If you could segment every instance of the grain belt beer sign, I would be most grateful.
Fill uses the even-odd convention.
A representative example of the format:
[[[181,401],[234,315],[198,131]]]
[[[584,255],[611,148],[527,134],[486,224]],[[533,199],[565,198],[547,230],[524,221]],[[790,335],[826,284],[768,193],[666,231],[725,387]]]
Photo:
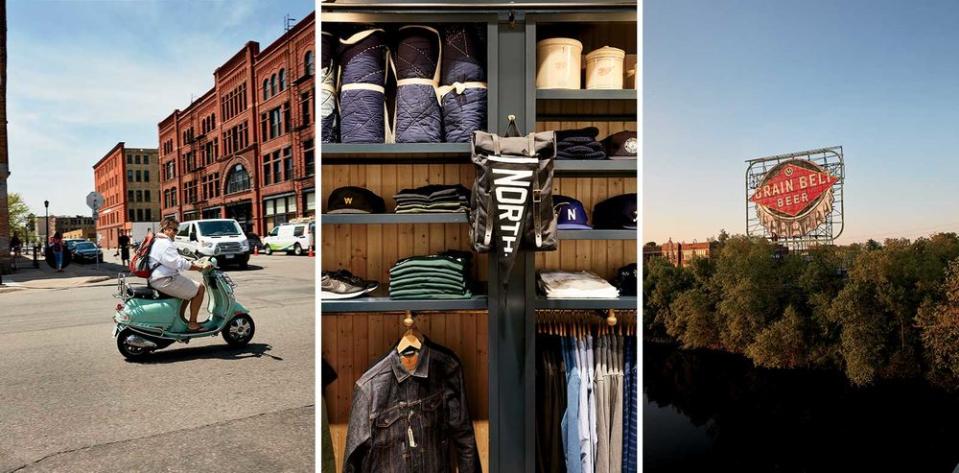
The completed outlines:
[[[756,206],[757,215],[762,225],[772,234],[779,237],[802,237],[820,226],[831,212],[834,200],[833,186],[839,179],[812,161],[800,159],[794,159],[779,163],[767,172],[750,198]]]

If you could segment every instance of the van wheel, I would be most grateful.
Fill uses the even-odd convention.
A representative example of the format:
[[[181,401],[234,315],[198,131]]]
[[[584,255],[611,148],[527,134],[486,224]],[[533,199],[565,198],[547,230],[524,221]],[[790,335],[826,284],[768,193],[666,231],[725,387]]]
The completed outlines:
[[[294,255],[298,256],[302,256],[303,252],[302,247],[298,244],[300,243],[296,243],[293,248],[293,251]]]
[[[269,244],[265,244],[267,245],[264,245],[264,252],[266,255],[270,255],[274,252]]]

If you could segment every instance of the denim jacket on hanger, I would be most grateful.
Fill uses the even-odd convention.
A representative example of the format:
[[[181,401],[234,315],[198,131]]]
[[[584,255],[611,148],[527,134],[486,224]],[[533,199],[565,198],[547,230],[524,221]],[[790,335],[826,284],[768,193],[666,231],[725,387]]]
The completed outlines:
[[[411,373],[403,367],[399,353],[394,349],[365,373],[355,384],[346,445],[344,473],[390,472],[403,473],[449,473],[455,463],[460,473],[479,473],[481,469],[472,423],[468,412],[461,363],[453,353],[428,341],[421,348],[417,367]],[[451,443],[455,454],[451,460]]]

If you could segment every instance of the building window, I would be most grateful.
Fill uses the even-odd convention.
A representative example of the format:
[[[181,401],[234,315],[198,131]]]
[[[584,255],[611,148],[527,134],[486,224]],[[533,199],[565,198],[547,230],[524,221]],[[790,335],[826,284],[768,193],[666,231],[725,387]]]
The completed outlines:
[[[145,221],[152,221],[152,212],[150,208],[146,208],[148,209],[145,209]]]
[[[277,93],[276,86],[276,74],[273,74],[270,79],[270,90],[271,96],[276,94]]]
[[[143,173],[143,181],[145,182],[149,182],[149,170],[144,170]]]
[[[135,195],[133,190],[128,190],[127,193],[127,201],[129,202],[133,202],[134,200]]]
[[[230,194],[245,191],[250,189],[250,178],[248,173],[242,164],[236,164],[227,176],[226,194]]]
[[[141,179],[142,175],[140,170],[136,170],[135,173],[135,181],[137,182],[141,182]]]
[[[311,76],[314,74],[314,57],[312,51],[306,51],[304,58],[304,66],[306,75]]]
[[[134,175],[132,170],[128,170],[127,173],[127,181],[129,182],[133,182],[133,177]]]
[[[313,217],[315,214],[315,192],[309,191],[311,192],[304,192],[304,216],[309,217]]]
[[[144,165],[148,165],[149,163],[149,155],[145,155],[141,158],[143,158],[143,163]]]
[[[286,223],[290,220],[296,217],[296,195],[287,196],[264,199],[263,203],[264,207],[265,227],[269,228]]]
[[[269,97],[269,79],[264,79],[263,84],[263,99],[264,101],[268,99]]]
[[[278,74],[279,84],[279,90],[281,91],[285,90],[286,87],[285,82],[285,69],[280,69]]]
[[[133,209],[129,209],[128,212],[128,221],[135,221],[135,213]]]
[[[283,149],[284,180],[290,180],[294,178],[292,153],[292,149],[289,147]]]
[[[143,191],[144,195],[144,201],[147,202],[151,202],[151,191],[149,190],[145,190]]]
[[[136,209],[137,221],[141,221],[140,222],[144,221],[143,209]]]
[[[137,190],[136,193],[136,202],[142,202],[143,200],[143,195],[141,190]]]
[[[127,164],[132,164],[132,155],[127,155],[126,158]]]
[[[312,109],[313,109],[311,97],[311,91],[307,91],[300,94],[301,115],[302,119],[302,125],[307,125],[312,123],[312,115],[313,117]]]
[[[314,176],[315,173],[314,168],[315,165],[314,160],[314,140],[311,139],[303,141],[304,162],[305,172],[305,176]]]
[[[134,155],[134,164],[138,164],[137,165],[141,164],[140,157],[140,155]]]

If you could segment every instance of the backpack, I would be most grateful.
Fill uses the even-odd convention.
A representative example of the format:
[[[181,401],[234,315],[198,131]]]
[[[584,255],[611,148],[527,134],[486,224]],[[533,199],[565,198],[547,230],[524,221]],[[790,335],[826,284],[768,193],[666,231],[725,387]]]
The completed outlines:
[[[149,257],[155,239],[151,234],[144,239],[142,244],[138,247],[137,251],[129,263],[129,270],[135,276],[148,279],[159,264],[150,267],[149,261]]]
[[[557,249],[556,226],[552,197],[553,161],[555,157],[555,135],[553,131],[536,133],[520,137],[504,137],[476,130],[472,142],[472,159],[478,170],[473,187],[469,220],[469,231],[473,248],[479,252],[487,252],[496,247],[501,271],[508,275],[515,261],[516,252],[521,246],[536,251],[551,251]]]

